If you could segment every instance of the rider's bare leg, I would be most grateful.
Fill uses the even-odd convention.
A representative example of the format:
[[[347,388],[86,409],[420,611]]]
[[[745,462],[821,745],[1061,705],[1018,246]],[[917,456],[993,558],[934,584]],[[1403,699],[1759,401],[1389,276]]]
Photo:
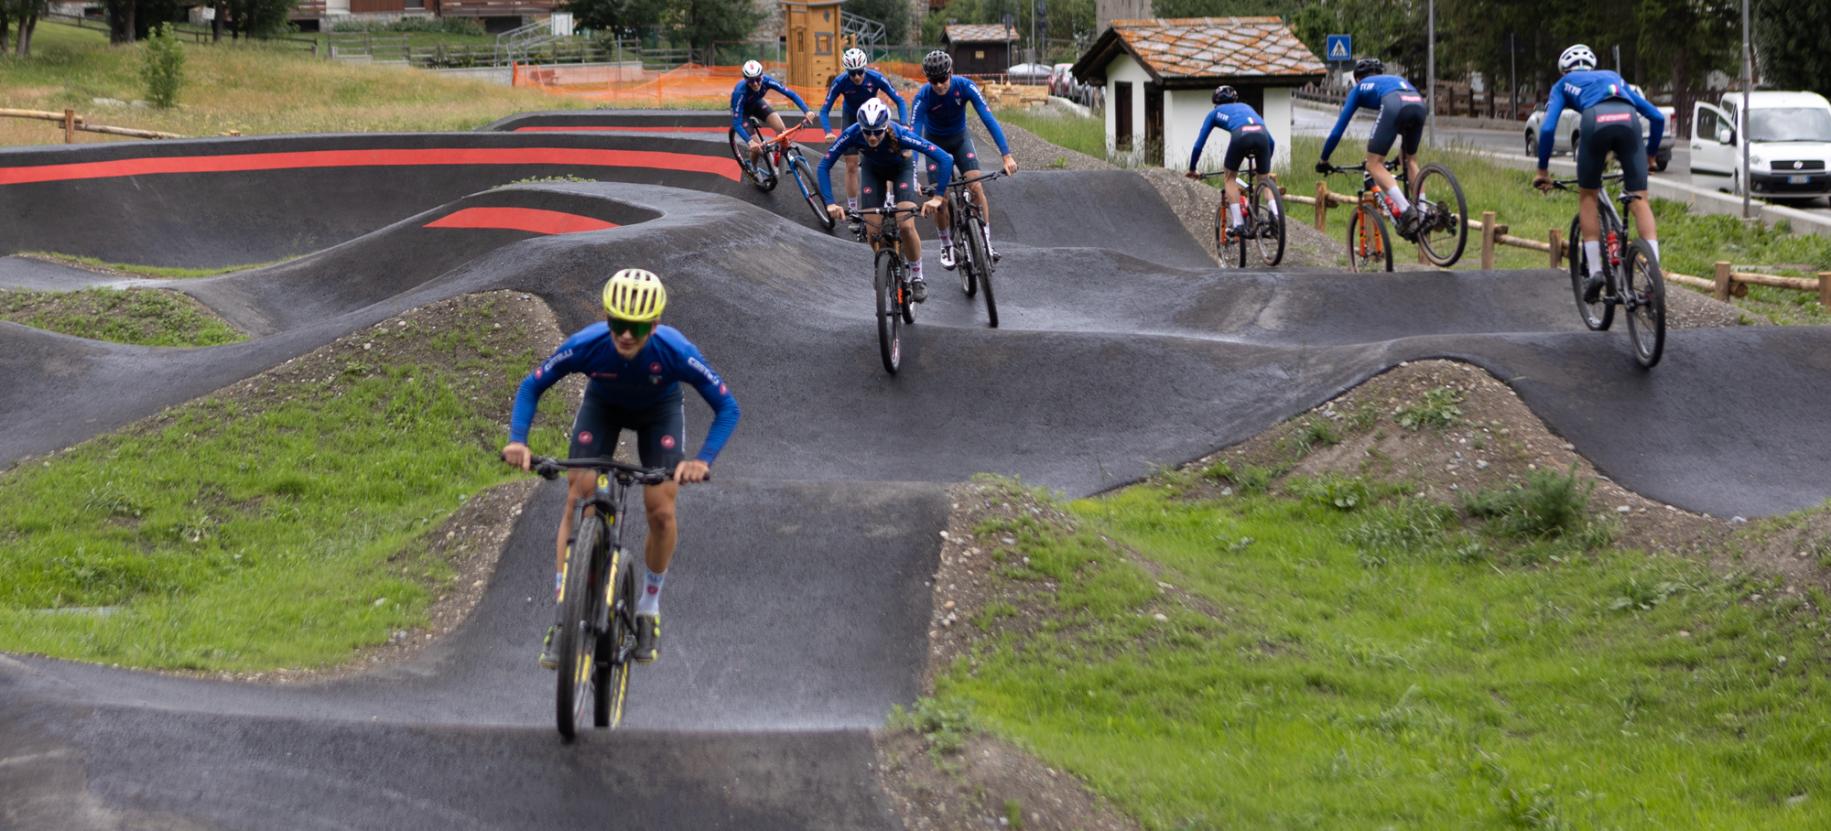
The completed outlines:
[[[860,185],[859,157],[856,153],[844,157],[846,166],[845,175],[846,190],[849,200],[849,207],[855,207],[858,201]]]
[[[1636,191],[1632,194],[1638,198],[1631,202],[1630,211],[1639,237],[1651,244],[1656,258],[1659,254],[1657,226],[1647,191]]]
[[[898,220],[898,225],[903,246],[903,252],[904,260],[912,263],[921,261],[921,243],[914,219],[914,214],[901,214]],[[898,202],[897,207],[907,209],[915,208],[914,202]]]
[[[676,504],[679,485],[671,480],[658,485],[646,486],[644,490],[645,509],[649,530],[645,546],[645,562],[649,571],[658,574],[665,573],[675,552],[677,541]]]

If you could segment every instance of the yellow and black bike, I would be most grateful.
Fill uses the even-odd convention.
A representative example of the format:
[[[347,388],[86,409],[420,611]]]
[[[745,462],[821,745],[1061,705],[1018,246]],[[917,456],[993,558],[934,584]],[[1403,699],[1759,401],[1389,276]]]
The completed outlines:
[[[627,695],[629,674],[635,643],[635,587],[633,567],[622,545],[623,506],[633,485],[657,485],[670,479],[668,470],[641,468],[603,457],[559,460],[536,456],[531,461],[532,470],[550,481],[569,469],[589,469],[596,472],[596,487],[592,496],[577,507],[562,574],[558,633],[555,646],[558,653],[556,711],[558,731],[567,742],[575,738],[589,703],[595,727],[612,729],[620,725]]]

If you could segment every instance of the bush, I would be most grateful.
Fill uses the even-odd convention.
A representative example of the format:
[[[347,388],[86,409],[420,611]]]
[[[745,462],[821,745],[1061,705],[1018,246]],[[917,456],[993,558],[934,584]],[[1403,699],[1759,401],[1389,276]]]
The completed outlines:
[[[1524,485],[1502,490],[1485,490],[1463,498],[1461,507],[1470,516],[1490,520],[1490,527],[1505,536],[1517,538],[1539,538],[1562,537],[1586,530],[1590,524],[1587,518],[1588,499],[1595,486],[1594,481],[1579,483],[1574,465],[1566,475],[1544,470],[1532,473]]]
[[[184,52],[171,23],[167,22],[152,30],[146,44],[141,74],[146,86],[148,101],[159,108],[169,108],[175,106],[183,81]]]
[[[1413,431],[1426,427],[1442,429],[1454,426],[1461,421],[1462,414],[1458,405],[1463,399],[1463,393],[1451,387],[1441,386],[1427,391],[1422,400],[1399,410],[1396,417],[1401,426]]]

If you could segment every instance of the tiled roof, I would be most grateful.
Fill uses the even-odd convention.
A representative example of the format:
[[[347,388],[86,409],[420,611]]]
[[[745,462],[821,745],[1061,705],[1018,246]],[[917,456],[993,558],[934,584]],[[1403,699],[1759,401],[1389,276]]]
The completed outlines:
[[[1015,28],[1001,24],[956,24],[945,26],[945,39],[950,42],[959,43],[1001,42],[1019,40],[1019,35]]]
[[[1322,75],[1327,68],[1291,31],[1280,17],[1234,17],[1230,18],[1113,19],[1112,28],[1128,50],[1146,64],[1147,71],[1164,80],[1233,77]]]

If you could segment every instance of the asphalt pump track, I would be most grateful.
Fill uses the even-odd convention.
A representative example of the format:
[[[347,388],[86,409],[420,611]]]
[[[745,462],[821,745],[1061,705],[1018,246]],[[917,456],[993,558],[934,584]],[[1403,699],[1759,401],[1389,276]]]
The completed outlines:
[[[639,264],[662,274],[670,286],[669,322],[690,335],[729,380],[745,414],[713,485],[683,494],[681,556],[673,570],[666,658],[634,674],[625,729],[562,746],[551,727],[551,676],[532,667],[533,645],[549,617],[551,530],[564,489],[543,484],[523,511],[482,600],[459,630],[405,662],[338,681],[282,687],[194,680],[29,657],[0,657],[0,817],[30,828],[520,828],[525,827],[896,828],[876,779],[869,731],[918,694],[947,485],[987,471],[1081,495],[1103,491],[1249,437],[1404,361],[1445,357],[1477,364],[1512,386],[1551,427],[1620,484],[1666,503],[1721,516],[1773,514],[1817,504],[1827,496],[1831,441],[1823,429],[1831,332],[1818,327],[1673,331],[1656,372],[1635,368],[1624,335],[1582,332],[1560,272],[1343,273],[1221,272],[1143,179],[1127,172],[1028,171],[993,185],[1001,329],[990,330],[927,250],[931,288],[894,379],[878,363],[866,248],[821,231],[789,182],[764,195],[739,179],[716,113],[573,113],[520,115],[478,133],[310,136],[19,149],[0,153],[0,255],[39,249],[162,266],[284,262],[220,277],[172,282],[254,336],[244,343],[192,350],[124,347],[0,323],[0,464],[54,451],[212,391],[410,309],[465,293],[507,288],[541,297],[569,332],[598,319],[597,291],[611,268]],[[93,276],[0,257],[0,285],[78,288]],[[691,395],[689,421],[704,428],[705,409]]]

